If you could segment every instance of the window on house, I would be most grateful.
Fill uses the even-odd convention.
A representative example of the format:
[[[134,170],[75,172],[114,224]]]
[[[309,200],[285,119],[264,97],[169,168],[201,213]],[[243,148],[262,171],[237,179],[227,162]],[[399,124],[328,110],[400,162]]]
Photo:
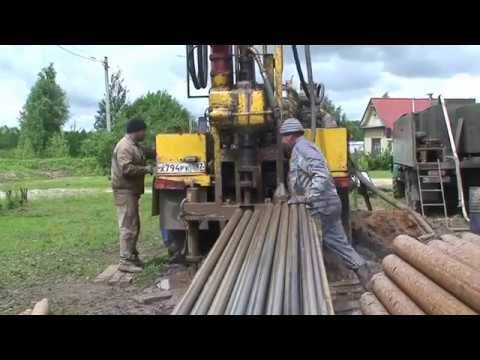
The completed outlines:
[[[371,153],[374,154],[380,154],[381,152],[381,139],[379,138],[373,138],[371,144],[372,148],[371,149]]]

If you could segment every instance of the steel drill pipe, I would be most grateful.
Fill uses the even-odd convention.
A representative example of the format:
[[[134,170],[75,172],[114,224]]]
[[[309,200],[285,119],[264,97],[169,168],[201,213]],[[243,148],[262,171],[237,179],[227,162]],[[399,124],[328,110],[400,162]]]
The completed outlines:
[[[319,284],[321,285],[323,299],[322,299],[325,304],[325,310],[327,315],[334,315],[334,309],[330,291],[329,281],[328,280],[324,262],[323,257],[323,249],[322,245],[323,241],[321,237],[321,224],[315,222],[311,217],[311,222],[313,226],[314,232],[314,241],[317,253],[319,255],[318,259],[319,263],[320,276],[320,280]]]
[[[363,315],[390,315],[386,308],[385,308],[374,294],[370,292],[366,292],[361,296],[359,300],[361,309]]]
[[[265,241],[256,275],[255,285],[251,295],[247,314],[259,315],[264,314],[268,292],[272,266],[279,225],[281,210],[281,204],[275,204],[272,216]]]
[[[256,227],[261,214],[261,210],[255,210],[245,231],[229,267],[216,294],[208,313],[210,315],[220,315],[224,313],[231,295],[237,278],[240,272],[243,261],[244,261]]]
[[[391,280],[383,273],[377,273],[372,277],[371,284],[374,293],[389,312],[393,315],[425,315],[425,313]]]
[[[480,271],[480,247],[477,246],[468,241],[455,236],[446,234],[439,237],[446,242],[454,248],[453,254],[449,254],[458,260],[472,267],[478,271]]]
[[[462,239],[468,241],[473,244],[479,247],[480,247],[480,236],[470,232],[463,232],[465,233],[461,233],[460,235]]]
[[[314,218],[310,218],[311,239],[312,243],[312,255],[314,274],[314,281],[316,285],[317,297],[317,306],[321,314],[333,314],[333,307],[330,308],[328,303],[331,302],[330,293],[328,282],[323,277],[321,273],[325,271],[323,261],[323,251],[320,244],[319,235],[321,228],[317,228],[317,225],[313,219]],[[319,227],[322,225],[318,223]]]
[[[396,255],[391,254],[385,257],[382,262],[383,268],[388,277],[394,281],[396,285],[408,295],[422,310],[431,315],[475,315],[475,312],[452,295],[415,269]]]
[[[423,273],[435,282],[464,302],[476,311],[480,311],[480,272],[477,271],[436,249],[427,246],[413,238],[406,235],[399,235],[394,239],[393,244],[394,252],[411,265]]]
[[[240,272],[235,282],[232,293],[228,301],[227,306],[225,310],[225,314],[233,315],[233,311],[234,305],[238,303],[240,297],[241,291],[244,287],[247,269],[247,267],[250,262],[255,250],[257,244],[253,241],[258,237],[258,235],[261,230],[264,217],[267,216],[266,212],[264,209],[257,224],[249,246],[243,262],[241,268]]]
[[[174,315],[185,315],[190,312],[198,296],[202,290],[208,278],[229,240],[231,235],[233,232],[241,217],[243,212],[241,209],[237,209],[234,213],[232,217],[228,222],[221,234],[215,243],[205,261],[196,274],[185,294],[172,313]]]
[[[308,215],[307,216],[305,205],[301,204],[299,207],[300,238],[301,250],[301,256],[300,261],[302,265],[302,283],[303,313],[307,315],[318,315],[316,287],[314,281],[312,257],[311,239],[312,235]]]
[[[272,273],[271,285],[270,287],[267,306],[267,314],[274,315],[282,315],[286,270],[286,263],[288,242],[289,222],[289,208],[287,203],[285,201],[282,206],[280,221],[279,237],[275,251],[275,255]]]
[[[428,246],[436,249],[467,265],[476,270],[480,272],[480,257],[473,251],[468,251],[469,246],[474,247],[476,246],[468,242],[468,246],[461,246],[463,245],[456,246],[452,244],[445,241],[438,240],[434,240],[430,242],[429,241]]]
[[[298,205],[289,205],[289,217],[290,221],[288,235],[288,248],[286,262],[286,271],[284,295],[284,299],[283,314],[288,314],[296,315],[300,314],[300,298],[299,270],[298,255],[299,251],[298,234]]]
[[[191,312],[192,314],[201,315],[207,314],[214,297],[225,275],[241,239],[246,229],[252,215],[252,210],[245,210],[242,217],[221,256],[215,267],[211,273]]]
[[[242,286],[239,290],[238,297],[232,307],[231,313],[237,315],[242,315],[246,313],[247,307],[252,289],[260,258],[266,237],[269,222],[273,212],[273,204],[268,204],[265,210],[265,215],[262,219],[259,225],[259,230],[254,239],[254,247],[252,255],[248,260],[250,260],[245,264],[246,268],[245,277]]]

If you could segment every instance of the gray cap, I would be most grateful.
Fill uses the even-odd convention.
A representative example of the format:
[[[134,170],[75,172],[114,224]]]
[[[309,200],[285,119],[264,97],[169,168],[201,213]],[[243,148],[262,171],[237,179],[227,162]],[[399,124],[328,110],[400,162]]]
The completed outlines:
[[[298,119],[294,118],[289,118],[284,121],[281,126],[279,132],[282,135],[290,133],[300,132],[304,132],[304,129],[302,125]]]

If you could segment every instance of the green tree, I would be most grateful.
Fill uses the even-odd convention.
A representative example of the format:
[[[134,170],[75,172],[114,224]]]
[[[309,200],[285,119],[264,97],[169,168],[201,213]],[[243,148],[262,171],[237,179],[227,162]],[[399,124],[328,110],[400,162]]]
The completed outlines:
[[[69,149],[67,141],[63,133],[59,132],[54,134],[49,140],[47,144],[46,148],[44,152],[44,155],[51,158],[60,158],[69,156]]]
[[[115,125],[114,131],[119,135],[123,135],[125,131],[126,122],[133,117],[139,116],[144,119],[148,127],[146,143],[150,146],[154,145],[155,134],[169,132],[178,132],[180,133],[189,131],[189,121],[193,118],[187,109],[180,104],[177,100],[165,91],[158,91],[154,93],[149,92],[145,95],[137,99],[132,104],[127,105]]]
[[[15,148],[18,144],[19,138],[20,133],[18,128],[14,127],[9,128],[8,126],[4,126],[0,127],[0,149],[11,149]]]
[[[343,122],[345,126],[348,130],[348,132],[350,136],[350,140],[357,141],[362,141],[363,139],[363,131],[361,127],[360,126],[360,121],[349,121],[347,120]]]
[[[342,106],[337,106],[326,96],[325,96],[321,107],[322,109],[332,115],[339,124],[339,125],[348,120],[346,115],[343,111],[341,107]]]
[[[19,144],[15,150],[15,157],[23,159],[27,159],[34,158],[36,154],[30,138],[23,135],[21,135],[19,140]]]
[[[121,136],[113,132],[109,132],[105,130],[99,130],[89,134],[87,138],[82,142],[81,149],[81,154],[86,157],[95,157],[98,166],[104,174],[108,174],[110,170],[111,162],[111,158],[114,146]]]
[[[121,70],[116,71],[118,72],[112,74],[109,85],[110,99],[110,112],[112,127],[113,127],[116,121],[125,107],[127,103],[127,95],[128,91],[123,84],[124,80],[121,75]],[[99,107],[95,116],[94,128],[98,130],[101,129],[106,129],[106,106],[105,99],[102,99],[98,105]]]
[[[64,135],[68,145],[69,155],[73,157],[77,157],[82,155],[82,146],[84,141],[89,137],[89,133],[84,130],[79,131],[75,130],[70,130],[72,131],[64,132]]]
[[[59,133],[68,119],[69,114],[67,97],[65,93],[62,89],[56,82],[56,72],[52,63],[47,67],[42,69],[38,75],[38,79],[31,89],[24,106],[20,114],[20,124],[21,134],[24,139],[24,147],[27,139],[36,154],[42,153],[45,149],[50,139],[54,134]]]

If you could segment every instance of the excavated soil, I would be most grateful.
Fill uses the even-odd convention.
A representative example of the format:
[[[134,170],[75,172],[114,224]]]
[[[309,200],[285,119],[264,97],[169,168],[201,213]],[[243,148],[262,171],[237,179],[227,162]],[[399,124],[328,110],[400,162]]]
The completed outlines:
[[[424,234],[422,230],[409,214],[405,211],[401,210],[376,210],[371,212],[360,210],[352,213],[352,231],[354,244],[358,251],[368,258],[375,260],[379,260],[392,252],[392,243],[397,235],[404,234],[414,237],[418,237]]]

